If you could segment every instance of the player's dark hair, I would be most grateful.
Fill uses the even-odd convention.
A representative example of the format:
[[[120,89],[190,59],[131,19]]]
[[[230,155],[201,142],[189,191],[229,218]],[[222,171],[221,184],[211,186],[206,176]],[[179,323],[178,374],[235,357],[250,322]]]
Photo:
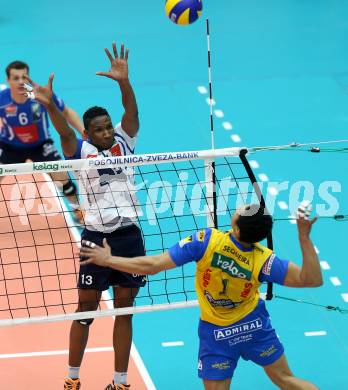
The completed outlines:
[[[273,223],[272,217],[268,213],[267,209],[265,207],[258,204],[252,204],[248,206],[243,210],[236,221],[237,227],[238,225],[240,231],[240,235],[239,239],[247,243],[255,243],[261,241],[266,238],[268,234],[272,231]]]
[[[83,121],[85,130],[88,131],[89,129],[90,122],[96,117],[101,116],[110,116],[107,110],[101,107],[96,106],[89,108],[83,115]]]
[[[19,70],[24,69],[28,70],[27,71],[28,74],[29,72],[29,65],[22,61],[17,60],[12,62],[6,67],[6,74],[8,79],[10,75],[10,70],[13,69]]]

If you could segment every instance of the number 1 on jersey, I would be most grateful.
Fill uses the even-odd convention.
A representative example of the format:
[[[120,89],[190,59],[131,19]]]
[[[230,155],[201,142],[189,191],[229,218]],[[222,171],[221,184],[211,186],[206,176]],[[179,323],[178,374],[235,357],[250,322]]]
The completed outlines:
[[[219,292],[219,295],[226,295],[226,293],[228,286],[229,280],[227,279],[222,279],[223,288],[222,291]]]

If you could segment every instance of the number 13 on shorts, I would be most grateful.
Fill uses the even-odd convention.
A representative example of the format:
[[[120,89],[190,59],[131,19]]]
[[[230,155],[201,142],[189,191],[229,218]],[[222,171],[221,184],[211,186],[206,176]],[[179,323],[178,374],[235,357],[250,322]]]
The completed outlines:
[[[80,281],[82,285],[88,285],[88,286],[92,284],[93,282],[93,280],[92,275],[82,274],[80,274]]]

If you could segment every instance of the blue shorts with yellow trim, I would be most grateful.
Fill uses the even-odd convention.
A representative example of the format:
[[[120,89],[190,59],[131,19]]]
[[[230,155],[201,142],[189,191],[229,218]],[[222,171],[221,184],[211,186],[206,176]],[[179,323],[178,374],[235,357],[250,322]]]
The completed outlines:
[[[284,348],[271,325],[270,318],[265,306],[264,302],[260,300],[257,307],[248,315],[241,320],[228,326],[223,327],[200,320],[199,327],[199,337],[200,341],[198,371],[198,376],[203,379],[210,380],[224,380],[232,377],[240,356],[245,360],[250,360],[261,366],[265,366],[273,363],[281,357],[284,352]]]

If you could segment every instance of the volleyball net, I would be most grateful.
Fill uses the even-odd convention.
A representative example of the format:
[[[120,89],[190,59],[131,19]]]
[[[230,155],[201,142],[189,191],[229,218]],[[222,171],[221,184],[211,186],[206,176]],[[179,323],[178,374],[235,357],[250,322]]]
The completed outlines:
[[[104,295],[97,311],[75,313],[78,302],[77,283],[79,267],[79,251],[82,227],[74,219],[69,203],[60,190],[60,183],[51,181],[50,173],[68,172],[79,189],[79,206],[95,216],[117,214],[116,224],[121,224],[133,219],[142,229],[147,255],[157,254],[167,250],[180,240],[201,229],[213,227],[229,231],[231,217],[240,204],[263,202],[246,157],[247,150],[238,148],[210,150],[140,155],[65,161],[0,165],[1,184],[0,203],[0,326],[79,319],[192,306],[197,305],[194,286],[195,264],[191,264],[148,277],[145,287],[141,288],[135,300],[135,308],[108,309],[111,297]],[[95,219],[85,218],[87,228],[94,228]],[[115,215],[104,225],[115,224]],[[124,201],[120,205],[120,193]],[[129,195],[125,203],[125,192]]]

